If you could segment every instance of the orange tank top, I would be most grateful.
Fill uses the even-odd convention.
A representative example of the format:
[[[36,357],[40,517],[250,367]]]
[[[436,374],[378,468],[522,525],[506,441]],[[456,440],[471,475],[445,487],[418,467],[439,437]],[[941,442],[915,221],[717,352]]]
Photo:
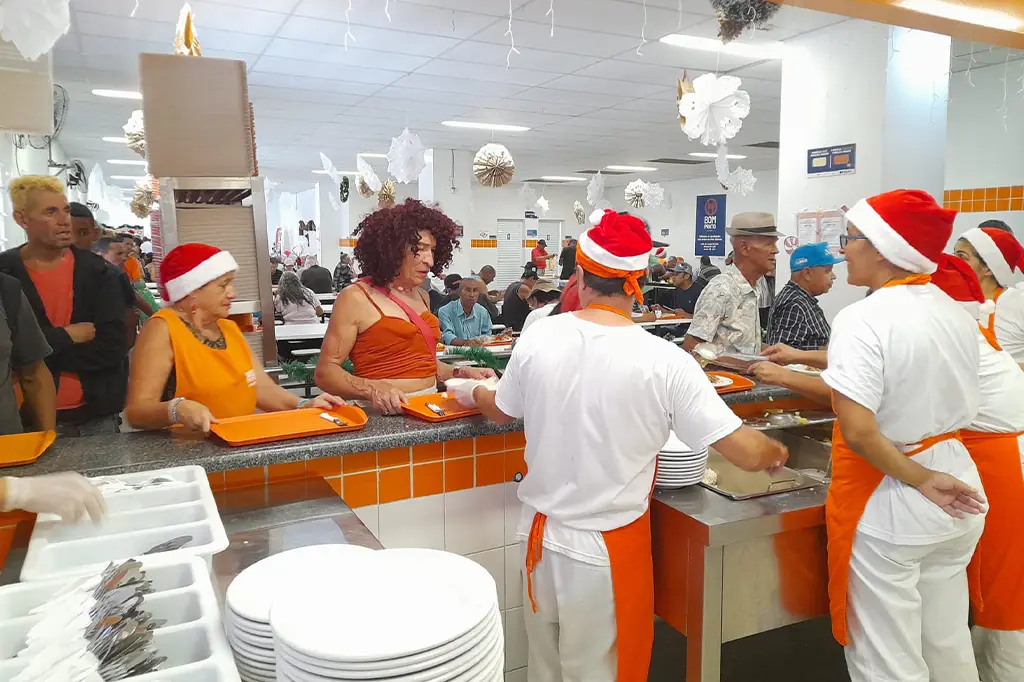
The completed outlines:
[[[223,350],[211,348],[199,340],[173,310],[165,308],[157,312],[153,317],[162,319],[167,323],[174,357],[175,395],[205,405],[217,419],[254,414],[256,410],[256,376],[249,347],[241,331],[233,321],[222,319],[218,323],[227,345]]]
[[[428,348],[422,333],[413,323],[401,318],[385,315],[362,285],[356,285],[382,317],[358,336],[350,353],[356,376],[368,379],[418,379],[435,377],[437,371],[436,348]],[[439,320],[427,309],[420,316],[434,331],[437,339],[441,336]]]
[[[73,292],[74,270],[74,256],[71,250],[67,249],[58,267],[43,271],[35,270],[26,266],[26,270],[39,295],[50,324],[55,327],[65,327],[70,324],[74,305]],[[83,388],[77,373],[61,372],[57,388],[57,410],[68,410],[78,408],[85,404]]]

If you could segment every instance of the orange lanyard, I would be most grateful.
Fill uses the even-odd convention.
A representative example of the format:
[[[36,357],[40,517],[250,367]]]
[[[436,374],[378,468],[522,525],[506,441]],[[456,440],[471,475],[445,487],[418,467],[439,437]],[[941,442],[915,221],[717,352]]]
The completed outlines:
[[[612,312],[632,322],[632,318],[630,314],[626,313],[619,309],[609,306],[595,303],[587,306],[587,309],[597,309]]]
[[[892,287],[902,285],[923,285],[931,282],[931,276],[928,274],[915,274],[905,278],[888,282],[884,284],[882,288]]]
[[[982,334],[993,348],[998,351],[1003,350],[996,337],[994,326],[995,313],[994,312],[989,315],[988,324],[987,326],[982,326],[979,322],[979,328]],[[997,302],[1004,290],[998,288],[992,300],[994,305]]]

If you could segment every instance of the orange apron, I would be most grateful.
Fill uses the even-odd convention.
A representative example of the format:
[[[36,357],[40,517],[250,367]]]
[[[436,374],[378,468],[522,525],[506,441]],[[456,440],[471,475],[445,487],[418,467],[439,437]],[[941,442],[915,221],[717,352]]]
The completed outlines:
[[[833,636],[843,647],[849,644],[846,615],[849,568],[856,531],[868,501],[884,478],[884,474],[850,449],[843,438],[837,421],[833,427],[832,450],[832,478],[826,500],[827,549],[829,577],[828,588]],[[909,457],[920,453],[944,441],[961,438],[959,432],[938,435],[921,440],[919,447],[903,454]],[[915,275],[904,279],[887,283],[884,287],[903,285],[921,285],[930,282],[930,275]]]
[[[626,526],[601,533],[609,556],[616,620],[617,682],[647,682],[654,639],[654,583],[649,494],[647,509],[641,517]],[[531,607],[535,613],[537,608],[532,589],[532,572],[542,559],[544,531],[547,519],[545,514],[538,512],[534,516],[527,542],[526,567],[527,591]],[[627,317],[622,311],[598,303],[587,307],[606,310]]]

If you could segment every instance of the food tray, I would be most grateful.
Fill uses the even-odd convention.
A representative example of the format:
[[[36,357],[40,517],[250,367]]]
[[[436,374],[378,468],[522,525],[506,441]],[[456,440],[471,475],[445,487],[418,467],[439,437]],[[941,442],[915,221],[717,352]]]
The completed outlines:
[[[146,608],[157,618],[167,619],[167,623],[154,631],[154,646],[168,659],[160,670],[130,678],[134,682],[241,682],[224,634],[216,594],[206,565],[199,557],[180,557],[174,562],[153,562],[151,557],[136,557],[142,562],[148,578],[152,579],[154,592],[145,596]],[[16,584],[0,588],[0,682],[8,682],[26,666],[28,662],[15,658],[32,626],[41,618],[37,615],[29,615],[31,610],[47,601],[61,589],[80,580],[79,577]]]
[[[716,387],[716,391],[719,395],[748,390],[755,387],[755,382],[749,379],[733,373],[712,371],[706,373],[709,377],[722,377],[731,380],[731,384],[726,386]]]
[[[325,410],[314,408],[256,414],[224,419],[211,425],[211,431],[227,444],[233,446],[240,446],[334,433],[340,433],[362,429],[366,424],[368,419],[366,413],[355,405],[345,405],[331,409],[328,413],[346,422],[348,426],[340,427],[320,417]]]
[[[458,419],[480,414],[476,408],[467,408],[462,406],[452,397],[448,397],[448,393],[433,393],[431,394],[409,397],[407,402],[402,405],[403,411],[412,416],[425,421],[435,423]],[[446,414],[442,416],[437,415],[426,407],[426,403],[433,403],[442,409]]]
[[[15,466],[33,463],[39,458],[54,441],[56,437],[56,431],[42,431],[0,436],[0,467]]]
[[[171,478],[174,482],[134,491],[104,493],[108,514],[100,523],[64,524],[54,515],[39,515],[33,530],[20,576],[22,582],[98,573],[110,562],[134,557],[139,558],[153,546],[182,535],[193,535],[193,540],[182,548],[145,557],[152,564],[176,561],[193,556],[201,556],[210,566],[213,555],[227,548],[228,540],[205,470],[197,465],[109,477],[130,484],[139,484],[158,476]]]

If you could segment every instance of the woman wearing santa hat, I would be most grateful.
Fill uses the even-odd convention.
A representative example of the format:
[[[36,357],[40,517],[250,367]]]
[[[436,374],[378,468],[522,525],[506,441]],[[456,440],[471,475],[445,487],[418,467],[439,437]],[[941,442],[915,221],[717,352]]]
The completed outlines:
[[[633,325],[630,314],[634,301],[640,301],[652,243],[641,218],[605,211],[598,225],[579,237],[576,273],[583,310],[541,319],[518,342],[496,392],[481,382],[467,381],[450,389],[463,405],[477,405],[485,416],[499,423],[525,418],[527,475],[517,490],[523,505],[518,528],[526,596],[525,620],[529,644],[530,679],[581,682],[646,682],[653,639],[654,599],[649,507],[658,452],[672,430],[695,451],[711,446],[741,468],[755,472],[783,464],[788,456],[784,446],[745,426],[721,400],[694,359],[686,351]]]
[[[229,252],[205,244],[189,243],[174,248],[163,259],[160,269],[160,291],[165,306],[144,325],[136,343],[129,381],[126,418],[136,428],[159,429],[178,424],[193,430],[206,432],[217,419],[253,414],[257,408],[267,412],[290,410],[306,406],[328,409],[344,403],[338,398],[325,393],[312,400],[298,398],[270,379],[252,353],[238,326],[228,318],[235,295],[233,285],[237,264]]]
[[[1024,591],[1020,586],[1024,570],[1024,537],[1018,529],[1024,514],[1024,476],[1020,464],[1021,450],[1017,438],[1024,430],[1024,376],[1011,356],[1001,349],[992,332],[978,323],[980,352],[980,402],[978,414],[968,428],[961,432],[964,444],[978,468],[989,506],[983,534],[968,569],[974,620],[973,639],[979,671],[984,682],[1018,682],[1024,679]],[[932,282],[967,308],[973,317],[987,320],[989,314],[982,314],[985,301],[981,286],[969,265],[961,259],[943,254]]]
[[[967,623],[969,605],[967,568],[984,526],[984,500],[979,472],[962,442],[961,432],[975,421],[980,403],[978,330],[972,317],[929,281],[952,231],[955,212],[943,209],[925,192],[900,189],[861,201],[848,212],[848,234],[840,236],[851,285],[870,287],[875,293],[843,309],[835,318],[824,379],[832,391],[837,420],[832,447],[833,474],[826,503],[830,604],[834,636],[844,645],[851,681],[960,682],[979,679]]]
[[[1004,350],[1008,351],[1019,365],[1024,366],[1024,291],[1013,287],[1019,276],[1015,272],[1024,268],[1024,248],[1011,233],[997,228],[981,228],[968,229],[955,244],[955,254],[967,262],[977,275],[986,299],[996,301],[994,317],[987,322],[993,327],[996,338]]]

